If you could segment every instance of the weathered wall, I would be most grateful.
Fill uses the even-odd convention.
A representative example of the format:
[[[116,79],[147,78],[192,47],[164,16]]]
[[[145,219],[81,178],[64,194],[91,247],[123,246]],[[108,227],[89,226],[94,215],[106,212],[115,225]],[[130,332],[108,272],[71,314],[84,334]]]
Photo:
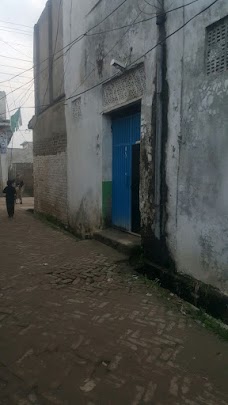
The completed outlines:
[[[37,118],[37,122],[34,129],[34,185],[35,211],[55,217],[64,223],[67,223],[67,180],[66,161],[67,157],[66,150],[67,141],[66,134],[65,121],[64,102],[61,102],[50,108]]]
[[[207,76],[205,62],[206,48],[206,27],[211,24],[228,15],[228,4],[226,0],[220,2],[188,24],[186,28],[168,40],[168,70],[167,75],[170,96],[168,112],[169,124],[168,141],[166,151],[167,160],[166,175],[168,190],[167,210],[168,214],[167,231],[167,240],[172,257],[179,272],[186,273],[206,283],[211,284],[228,294],[228,159],[228,117],[227,113],[228,97],[228,71]],[[203,8],[202,2],[198,2],[193,5],[169,15],[167,23],[168,34],[180,26]],[[183,1],[176,1],[173,6],[180,5]]]
[[[145,58],[139,58],[156,40],[156,24],[146,23],[124,29],[93,36],[87,36],[72,47],[70,51],[65,56],[65,87],[66,99],[72,95],[76,96],[66,102],[66,114],[68,141],[68,189],[69,217],[71,225],[79,232],[83,234],[91,233],[102,225],[105,216],[108,221],[110,220],[111,183],[112,179],[111,122],[110,114],[118,108],[137,100],[141,100],[142,108],[142,135],[143,165],[148,168],[143,180],[143,189],[141,201],[142,209],[149,206],[148,198],[150,183],[149,179],[152,168],[152,150],[150,134],[151,130],[151,117],[153,93],[154,89],[153,82],[155,75],[155,54],[151,53]],[[64,18],[64,45],[70,42],[70,38],[75,38],[99,22],[117,6],[118,2],[111,2],[107,0],[100,2],[90,0],[73,2],[71,7],[71,1],[64,0],[63,4]],[[99,86],[79,96],[77,94],[111,77],[117,73],[116,69],[110,66],[110,62],[114,58],[129,64],[138,58],[137,63],[143,62],[143,85],[144,89],[142,94],[140,84],[129,79],[127,72],[118,83],[114,81],[110,83],[110,99],[105,96],[105,86]],[[103,23],[90,33],[107,31],[115,27],[129,24],[144,17],[138,6],[138,2],[134,0],[124,5]],[[129,87],[124,91],[126,80]],[[143,221],[147,219],[143,216]]]
[[[0,121],[2,121],[6,119],[6,93],[4,91],[0,91]]]
[[[50,21],[50,0],[46,5],[46,6],[37,23],[34,28],[34,68],[35,88],[35,92],[36,114],[40,113],[43,110],[50,104],[51,100],[51,86],[50,88],[51,80],[51,72],[50,65],[51,61],[49,58],[51,55],[51,42],[49,25]]]
[[[63,45],[62,18],[62,0],[49,0],[34,30],[34,60],[36,115],[36,119],[33,120],[34,154],[34,185],[35,211],[55,217],[62,222],[67,224],[67,172],[66,167],[67,153],[66,148],[67,142],[64,105],[63,82],[64,82],[62,49]]]
[[[62,0],[56,0],[52,1],[51,13],[52,15],[52,54],[56,55],[53,57],[52,80],[52,96],[53,100],[56,100],[63,96],[64,90],[63,64],[63,16]]]
[[[169,38],[161,51],[165,59],[163,66],[162,95],[163,110],[161,150],[161,167],[156,167],[159,124],[158,118],[160,89],[159,75],[156,75],[156,51],[148,53],[146,57],[139,58],[158,42],[159,28],[154,20],[138,24],[120,31],[113,28],[129,25],[138,19],[145,19],[146,15],[139,10],[145,2],[128,1],[109,18],[74,45],[64,56],[68,161],[67,165],[68,185],[69,223],[80,234],[89,234],[102,225],[103,216],[110,216],[111,184],[112,180],[111,159],[111,112],[136,100],[141,100],[141,165],[140,206],[142,222],[142,238],[147,258],[173,266],[172,270],[189,274],[197,279],[218,287],[224,292],[228,293],[227,254],[227,116],[226,112],[227,98],[227,72],[210,77],[205,74],[205,33],[208,25],[228,14],[228,5],[225,0],[221,0],[220,4],[201,14]],[[91,0],[74,2],[63,0],[64,46],[100,21],[117,6],[117,2]],[[130,65],[132,61],[142,62],[144,67],[144,88],[142,94],[133,93],[134,84],[131,79],[127,92],[123,91],[130,74],[126,71],[116,86],[116,79],[102,85],[96,85],[110,79],[117,71],[109,65],[113,57]],[[171,7],[186,6],[168,14],[165,29],[168,36],[206,6],[201,1],[188,5],[188,0],[175,0]],[[165,9],[170,10],[170,0],[165,0]],[[161,184],[156,183],[158,171],[161,175]],[[105,97],[105,87],[110,88],[109,96]],[[89,35],[99,31],[100,35]]]
[[[55,101],[64,96],[63,63],[63,17],[62,0],[48,0],[45,8],[34,28],[34,66],[35,88],[36,112],[37,114],[44,110]]]
[[[2,193],[2,191],[6,185],[8,178],[8,169],[7,154],[0,154],[0,196]]]

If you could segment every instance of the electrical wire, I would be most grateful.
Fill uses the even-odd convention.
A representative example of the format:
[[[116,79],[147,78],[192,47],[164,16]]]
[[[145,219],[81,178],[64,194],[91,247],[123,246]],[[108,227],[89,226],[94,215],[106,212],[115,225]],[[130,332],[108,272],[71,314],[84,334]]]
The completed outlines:
[[[12,41],[7,41],[7,43],[13,44],[19,46],[25,47],[26,48],[30,48],[31,51],[31,45],[32,43],[29,45],[24,44]]]
[[[22,136],[26,142],[27,142],[27,141],[23,133],[19,127],[18,130],[18,131]],[[13,96],[13,101],[16,109],[18,110],[17,106],[16,108],[16,103],[14,98]],[[27,96],[27,98],[24,102],[24,104],[25,104],[28,98]],[[13,136],[14,138],[14,133]],[[12,148],[13,150],[13,145]],[[21,108],[20,106],[19,108]],[[10,85],[10,82],[9,83]],[[7,104],[8,106],[8,103]],[[8,108],[9,110],[9,107]]]
[[[13,25],[20,26],[28,28],[33,29],[33,27],[17,23],[14,23],[6,21],[0,20],[0,23],[8,24]]]
[[[77,42],[86,36],[90,36],[103,34],[119,30],[130,27],[133,25],[131,24],[127,24],[120,27],[117,27],[109,29],[110,30],[101,31],[93,33],[89,33],[89,31],[88,30],[86,34],[83,34],[79,37],[69,43],[62,48],[57,51],[56,54],[57,54],[68,47],[73,44],[74,41],[78,41]],[[190,6],[191,4],[195,3],[200,0],[194,0],[182,6],[181,6],[173,8],[172,10],[169,10],[164,13],[158,14],[160,15],[164,15],[180,9],[184,7]],[[25,70],[21,73],[29,72],[28,71],[33,69],[35,67],[47,61],[47,60],[51,58],[49,57],[34,65],[30,68]],[[157,16],[153,16],[153,17],[148,18],[138,21],[135,22],[134,25],[140,24],[154,19],[158,17]],[[61,55],[61,56],[55,59],[54,62],[56,61],[64,55]],[[13,58],[12,59],[21,60],[23,59]],[[15,78],[21,75],[19,74],[15,76]],[[102,21],[100,23],[104,21],[102,19]],[[3,81],[0,83],[4,83]],[[107,19],[108,17],[104,18]],[[44,69],[48,69],[48,66],[47,68]],[[95,28],[95,27],[96,26],[92,27]]]
[[[15,66],[10,65],[0,64],[0,66],[14,69],[23,70],[22,74],[23,73],[25,72],[24,69],[25,68],[22,68]],[[31,70],[32,69],[28,69],[27,71]]]
[[[10,75],[14,76],[14,74],[6,72],[0,72],[0,74],[7,75],[12,76]],[[20,77],[26,78],[30,78],[27,76],[25,76],[20,74]],[[6,81],[8,81],[7,79]]]
[[[28,57],[28,55],[20,50],[16,48],[9,43],[1,39],[0,38],[0,42],[2,42],[6,45],[8,46],[15,51],[27,57]]]
[[[2,91],[4,91],[4,88],[10,88],[10,86],[5,84],[4,85],[3,87],[2,85]],[[13,89],[15,89],[14,87]]]
[[[161,16],[166,15],[172,12],[189,6],[201,0],[192,0],[192,1],[184,5],[182,5],[166,11],[166,12],[159,13],[156,15],[149,18],[144,19],[134,23],[134,25],[140,24],[141,23],[148,22],[152,20],[157,18],[157,16]],[[88,34],[85,36],[93,36],[107,33],[122,29],[129,27],[132,24],[129,24],[114,28],[107,30]]]
[[[32,78],[30,81],[24,84],[23,84],[19,87],[15,89],[8,93],[7,93],[6,97],[11,94],[19,90],[28,84],[32,82],[33,82],[34,79]],[[0,97],[0,102],[3,98],[5,97],[1,98]]]
[[[32,62],[32,60],[28,60],[12,57],[11,57],[4,55],[0,55],[0,57],[5,58],[12,59],[13,60],[17,60],[30,63]],[[33,68],[34,67],[30,68],[33,69]]]
[[[60,0],[59,3],[58,16],[58,20],[57,18],[58,23],[57,27],[55,40],[54,51],[52,59],[51,65],[48,76],[47,85],[44,95],[43,100],[43,104],[44,104],[48,89],[50,80],[50,71],[53,67],[54,59],[54,55],[56,51],[57,42],[58,38],[60,22],[60,10],[62,6],[62,0]],[[35,125],[36,127],[36,124]]]
[[[13,90],[12,91],[12,92],[7,93],[7,96],[14,92],[18,91],[16,90],[20,90],[20,89],[34,81],[34,78],[36,77],[33,78],[27,82],[23,84],[19,87]],[[14,78],[14,77],[10,79],[9,79],[5,81],[4,80],[4,83],[8,81],[11,81],[12,82]],[[46,69],[47,68],[43,69],[43,70],[39,72],[39,74],[43,73]],[[0,98],[0,102],[1,100],[3,98]],[[0,82],[0,84],[3,83],[3,82]],[[17,74],[16,78],[18,76]],[[29,70],[31,70],[30,68]],[[20,83],[19,81],[18,83]]]
[[[91,31],[95,28],[96,28],[105,21],[117,11],[124,4],[129,0],[123,0],[121,3],[99,22],[89,29],[84,33],[80,35],[75,39],[61,49],[54,53],[52,56],[54,56],[59,53],[66,49],[65,53],[56,59],[55,58],[54,62],[65,55],[68,51],[69,52],[73,45],[80,41],[82,39]],[[49,57],[44,60],[40,62],[36,65],[38,65],[42,63],[51,58],[52,57]]]
[[[140,60],[147,55],[156,48],[161,45],[168,39],[170,38],[186,26],[193,20],[200,15],[209,9],[220,0],[214,0],[213,2],[196,14],[188,20],[177,29],[170,34],[165,37],[162,41],[160,41],[142,55],[129,64],[127,65],[126,69],[127,69],[134,65]],[[93,89],[101,85],[106,83],[112,79],[120,75],[119,74],[118,72],[110,77],[96,84],[88,89],[85,90],[79,93],[73,95],[67,98],[66,99],[65,101],[78,97],[83,94],[84,94]]]
[[[13,31],[18,32],[27,33],[31,35],[31,33],[30,33],[26,30],[23,29],[23,30],[19,28],[13,28],[5,26],[0,25],[0,28],[2,28]]]
[[[96,28],[110,17],[119,9],[129,0],[124,0],[104,18],[99,22],[89,29],[83,34],[82,34],[73,41],[72,42],[69,47],[69,49],[65,52],[68,52],[74,44],[80,40],[84,37],[91,31]],[[65,48],[64,46],[63,50]]]
[[[22,95],[21,92],[15,99],[14,97],[14,102],[15,102],[19,99],[20,99],[19,104],[20,106],[22,103],[22,101],[25,96],[26,98],[27,93],[30,91],[33,86],[33,83],[29,85],[27,90],[26,90],[25,94]],[[12,90],[11,84],[9,81],[9,86],[11,89]],[[10,109],[12,105],[10,105],[9,107]],[[31,90],[34,91],[34,89]]]
[[[13,133],[10,140],[10,142],[12,141],[11,153],[10,162],[10,169],[12,164],[13,151],[14,135]],[[7,97],[5,97],[6,104],[8,111],[9,117],[9,121],[10,119],[10,112],[8,104]]]
[[[65,49],[74,43],[76,43],[75,41],[80,42],[78,41],[85,37],[83,36],[93,36],[108,33],[126,28],[130,27],[133,25],[131,24],[127,24],[122,26],[106,30],[93,33],[89,33],[89,31],[88,30],[86,34],[83,34],[56,52],[56,54],[57,54]],[[176,7],[176,8],[169,10],[168,10],[164,13],[159,14],[160,16],[165,15],[169,13],[183,8],[191,5],[199,1],[200,0],[194,0],[184,5]],[[42,61],[34,65],[30,68],[25,70],[20,74],[27,72],[40,65],[46,61],[50,59],[50,56]],[[154,16],[149,18],[134,22],[134,26],[135,25],[150,21],[158,17]],[[64,55],[66,54],[64,52],[64,54],[54,60],[54,62],[56,61]],[[16,58],[10,58],[12,59],[24,61],[24,60]],[[17,74],[16,76],[15,74],[15,78],[21,75]],[[103,20],[99,23],[101,24],[104,20]],[[45,70],[49,68],[47,67],[46,66]],[[1,81],[0,84],[5,82]],[[95,28],[95,26],[94,26],[91,30]],[[109,18],[107,16],[105,19]],[[5,56],[1,55],[3,56],[1,57],[7,57]]]
[[[112,15],[124,4],[129,0],[124,0],[111,12],[99,22],[92,27],[83,34],[82,34],[72,41],[56,52],[55,51],[55,55],[56,55],[61,52],[65,49],[67,49],[66,52],[67,52],[72,48],[69,48],[78,42],[88,34],[86,33],[88,33],[95,28],[96,28],[105,21]],[[46,61],[52,58],[53,55],[46,58],[40,62],[36,64],[34,64],[31,68],[24,71],[25,72],[31,70],[40,65]],[[29,62],[28,60],[24,60],[22,59],[9,57],[1,55],[0,56],[1,56],[6,58],[18,60],[22,61]],[[65,55],[65,52],[64,55],[60,55],[59,57],[54,60],[54,62]],[[14,76],[17,77],[18,75]],[[48,68],[49,67],[45,68],[48,69]]]
[[[142,57],[144,57],[152,51],[158,46],[162,45],[165,41],[174,35],[182,29],[187,25],[193,20],[200,15],[209,9],[220,0],[214,0],[212,3],[196,14],[188,20],[181,26],[170,34],[166,36],[166,38],[158,43],[153,47],[148,50],[144,55],[138,58],[133,62],[134,64],[138,62]]]
[[[147,0],[143,0],[146,4],[150,6],[155,8],[156,9],[160,10],[160,7],[158,7],[154,4],[152,4]]]
[[[169,13],[180,9],[190,5],[200,0],[194,0],[186,4],[167,11],[165,13],[161,13],[161,15]],[[106,32],[110,32],[115,30],[117,29],[121,29],[126,28],[130,26],[131,28],[132,24],[129,24],[124,26],[108,30],[91,34],[89,35],[97,35],[102,34]],[[153,17],[137,22],[133,23],[135,24],[139,24],[140,23],[149,21],[157,17]],[[32,69],[33,69],[33,67],[37,66],[50,58],[51,57],[47,58],[41,62],[26,70],[23,72],[26,72]],[[110,14],[98,24],[89,30],[95,29],[93,28],[97,27],[100,24],[106,19],[110,16]],[[60,50],[57,53],[61,51],[66,48],[69,44],[68,44]],[[20,87],[14,90],[15,91],[19,90],[19,89],[24,86],[20,86]],[[7,57],[11,59],[17,59],[18,61],[18,58],[13,58]],[[125,2],[126,1],[122,2],[120,6],[125,3]],[[24,84],[25,85],[29,84],[31,81]],[[16,77],[20,76],[20,74],[19,74],[14,77]],[[72,43],[75,41],[76,41],[75,39]],[[214,3],[213,1],[212,6]],[[47,68],[43,69],[46,70]],[[14,78],[10,79],[13,80]],[[209,7],[211,7],[210,4]],[[39,72],[42,73],[42,72],[43,71]],[[4,83],[2,82],[0,82],[0,83]]]
[[[139,4],[139,0],[137,2],[137,6],[139,10],[143,13],[147,15],[155,15],[158,13],[154,12],[149,12],[145,11],[145,8],[144,11],[142,11],[141,6]]]
[[[137,15],[132,22],[132,23],[128,29],[114,45],[110,48],[108,52],[103,56],[102,61],[104,61],[104,60],[114,49],[122,40],[128,33],[132,27],[134,23],[138,18],[141,14],[142,12],[140,11]],[[82,82],[77,88],[74,92],[78,90],[78,88],[80,88],[91,75],[96,69],[96,65],[89,74],[84,78]]]
[[[22,72],[15,75],[10,79],[11,81],[18,77],[22,77],[22,74],[30,71],[34,69],[32,68],[28,68],[30,69],[27,69]],[[4,80],[6,81],[1,81],[0,84],[4,83],[5,82],[9,80]],[[46,68],[40,72],[41,73],[46,70]]]
[[[28,94],[26,98],[24,99],[22,105],[21,103],[22,107],[24,107],[24,106],[32,94],[33,92],[34,94],[34,90],[32,89]]]
[[[0,31],[4,31],[6,32],[19,34],[29,36],[33,37],[31,36],[33,35],[25,32],[23,32],[17,31],[3,28],[0,26]]]
[[[4,83],[1,87],[1,88],[8,87],[9,87],[9,86],[5,84],[5,83],[9,81],[12,83],[10,84],[15,83],[18,85],[20,84],[24,86],[24,87],[28,86],[26,85],[29,84],[31,81],[24,83],[23,81],[15,80],[11,80],[11,78],[7,79],[9,80],[4,81]],[[16,91],[18,90],[17,86],[16,89],[14,86],[14,90]],[[8,96],[11,93],[7,93]]]
[[[220,0],[214,0],[213,2],[193,16],[177,29],[168,35],[161,41],[159,42],[151,48],[146,52],[136,59],[129,64],[127,65],[126,69],[127,69],[133,66],[140,60],[147,55],[156,48],[161,45],[168,39],[170,38],[186,26],[192,21],[200,15],[211,8],[214,4],[215,4]],[[64,100],[66,101],[70,100],[86,93],[98,87],[99,86],[108,82],[112,79],[119,76],[121,74],[117,73],[110,77],[94,85],[89,88],[82,91],[67,98]],[[32,107],[25,107],[28,108],[34,108],[34,106]],[[60,102],[59,100],[57,103]],[[13,111],[15,110],[10,110]]]

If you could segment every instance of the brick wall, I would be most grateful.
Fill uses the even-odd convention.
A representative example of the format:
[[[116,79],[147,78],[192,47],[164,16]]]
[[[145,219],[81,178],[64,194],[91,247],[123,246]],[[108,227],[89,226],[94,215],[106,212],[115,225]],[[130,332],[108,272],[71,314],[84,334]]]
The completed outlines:
[[[63,68],[63,56],[60,51],[57,59],[53,62],[52,57],[53,53],[59,51],[63,46],[62,11],[62,4],[61,0],[49,0],[46,5],[35,27],[34,34],[34,54],[35,76],[35,93],[36,117],[33,123],[33,143],[34,165],[34,187],[35,211],[52,216],[64,223],[67,223],[67,161],[66,157],[67,139],[66,130],[63,82],[64,69]]]
[[[65,114],[64,100],[49,108],[37,117],[37,120],[34,129],[34,135],[33,150],[34,156],[40,156],[55,155],[62,152],[66,151],[67,141],[66,131]]]
[[[38,116],[34,129],[34,187],[35,211],[55,217],[63,223],[67,224],[67,152],[66,154],[67,141],[65,119],[64,100],[48,109]]]
[[[34,177],[35,191],[34,195],[35,199],[35,211],[55,217],[63,223],[67,223],[67,179],[66,156],[66,151],[55,155],[37,156],[34,157]]]

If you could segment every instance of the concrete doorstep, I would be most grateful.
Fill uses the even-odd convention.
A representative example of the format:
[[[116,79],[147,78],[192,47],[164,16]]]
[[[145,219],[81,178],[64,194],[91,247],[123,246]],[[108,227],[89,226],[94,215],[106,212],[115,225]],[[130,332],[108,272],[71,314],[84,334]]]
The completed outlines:
[[[125,232],[113,228],[109,228],[96,232],[94,235],[94,239],[99,241],[104,244],[113,248],[114,248],[122,253],[123,253],[130,257],[140,250],[141,244],[141,237],[136,235]]]

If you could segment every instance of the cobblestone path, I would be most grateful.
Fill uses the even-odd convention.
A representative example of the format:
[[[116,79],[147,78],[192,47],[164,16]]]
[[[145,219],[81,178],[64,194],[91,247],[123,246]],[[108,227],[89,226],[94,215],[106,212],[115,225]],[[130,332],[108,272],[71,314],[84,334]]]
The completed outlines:
[[[228,344],[209,332],[189,317],[174,303],[175,298],[149,286],[143,278],[137,277],[129,266],[124,256],[96,241],[79,241],[40,222],[25,210],[26,206],[18,207],[14,221],[5,217],[5,208],[2,201],[0,207],[0,396],[0,404],[15,405],[47,404],[86,405],[186,405],[228,405]]]

